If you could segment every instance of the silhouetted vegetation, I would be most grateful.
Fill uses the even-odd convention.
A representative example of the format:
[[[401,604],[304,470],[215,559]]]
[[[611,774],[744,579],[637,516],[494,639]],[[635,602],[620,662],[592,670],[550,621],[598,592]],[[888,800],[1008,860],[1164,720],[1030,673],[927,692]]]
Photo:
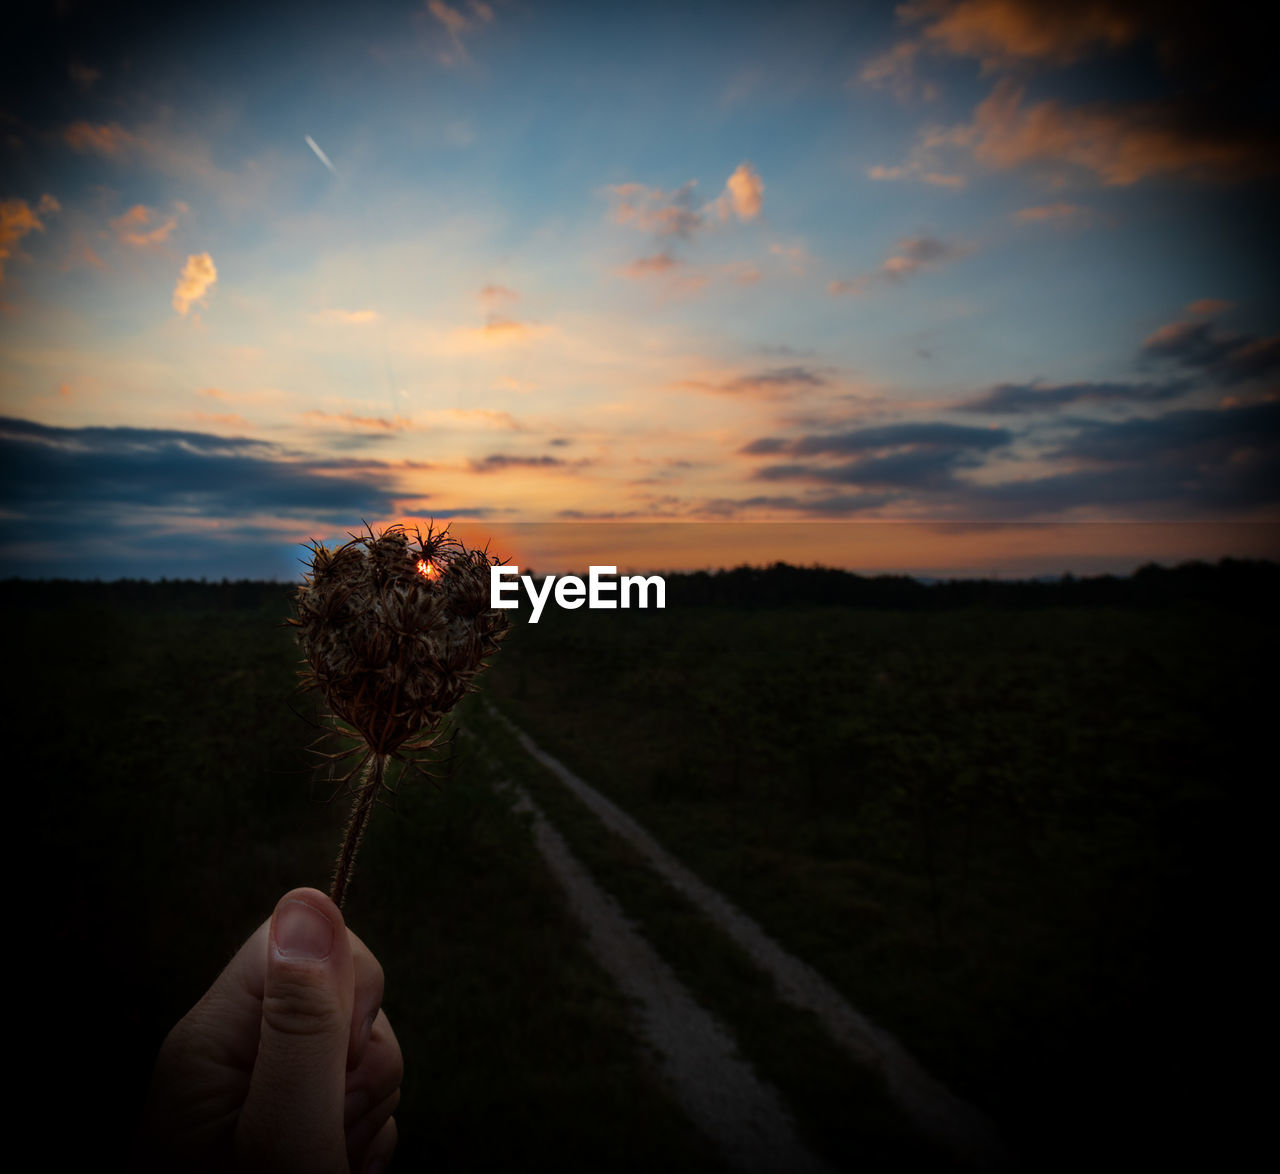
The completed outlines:
[[[1247,953],[1258,932],[1249,901],[1261,890],[1265,742],[1274,711],[1277,564],[1228,561],[1080,580],[935,584],[784,566],[669,577],[668,610],[560,611],[514,631],[485,683],[497,703],[884,1024],[959,1091],[986,1107],[1040,1169],[1075,1168],[1105,1148],[1112,1166],[1229,1153],[1231,1041],[1248,1037]],[[315,714],[295,691],[299,653],[283,625],[291,588],[274,582],[0,582],[17,689],[7,712],[12,838],[36,842],[32,865],[11,874],[10,917],[22,964],[39,972],[35,1014],[21,1016],[15,1049],[33,1086],[75,1091],[50,1101],[59,1129],[97,1155],[124,1144],[159,1039],[281,893],[297,883],[324,887],[347,799],[329,804],[303,753]],[[521,821],[492,782],[528,768],[487,728],[505,768],[487,762],[460,739],[442,761],[443,788],[406,784],[393,812],[376,812],[349,917],[387,967],[389,1008],[409,1061],[402,1125],[407,1168],[714,1168],[715,1160],[647,1071],[621,1000],[589,960]],[[894,1168],[896,1136],[872,1102],[850,1116],[857,1082],[743,976],[742,962],[569,805],[555,816],[698,992],[725,1015],[764,1074],[803,1106],[801,1125],[833,1161]],[[472,708],[462,719],[485,734],[484,715]]]
[[[903,575],[863,576],[853,572],[820,566],[798,567],[783,562],[706,572],[675,572],[666,575],[668,606],[778,607],[805,604],[913,611],[967,608],[1100,607],[1161,607],[1190,602],[1258,610],[1280,597],[1280,563],[1264,560],[1223,559],[1215,564],[1196,560],[1172,568],[1148,563],[1129,576],[1110,575],[1024,579],[974,579],[926,581]],[[291,597],[292,585],[266,581],[236,580],[11,580],[0,581],[0,600],[7,606],[80,604],[91,598],[101,605],[221,610],[280,606]]]
[[[1100,606],[1155,607],[1194,602],[1258,609],[1280,596],[1280,564],[1268,561],[1225,559],[1216,564],[1195,561],[1171,569],[1150,563],[1127,577],[1109,575],[1029,580],[968,579],[926,582],[902,575],[868,577],[837,569],[794,566],[779,562],[766,567],[744,566],[729,570],[668,575],[668,606],[711,605],[738,607],[772,607],[802,604],[907,610],[933,610],[963,608],[1095,607]]]

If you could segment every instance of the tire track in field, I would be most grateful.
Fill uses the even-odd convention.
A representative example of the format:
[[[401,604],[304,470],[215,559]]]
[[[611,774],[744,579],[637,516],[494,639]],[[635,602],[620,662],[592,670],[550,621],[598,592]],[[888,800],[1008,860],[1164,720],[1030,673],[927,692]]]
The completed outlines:
[[[734,1170],[755,1174],[831,1174],[831,1170],[803,1146],[777,1091],[763,1082],[740,1055],[728,1030],[697,1003],[667,964],[571,852],[563,838],[523,790],[515,786],[516,810],[531,812],[536,846],[566,895],[572,912],[585,929],[590,949],[621,991],[638,1002],[642,1033],[659,1054],[662,1069],[689,1118],[715,1142]]]
[[[524,749],[584,803],[609,828],[637,849],[661,876],[743,949],[758,967],[773,978],[783,999],[816,1015],[837,1044],[858,1063],[880,1074],[893,1101],[925,1136],[957,1158],[985,1170],[1001,1170],[1012,1164],[994,1126],[979,1110],[959,1098],[928,1073],[892,1035],[871,1022],[813,968],[784,949],[755,922],[663,848],[652,835],[623,810],[534,743],[532,739],[486,700],[490,713],[508,727]]]

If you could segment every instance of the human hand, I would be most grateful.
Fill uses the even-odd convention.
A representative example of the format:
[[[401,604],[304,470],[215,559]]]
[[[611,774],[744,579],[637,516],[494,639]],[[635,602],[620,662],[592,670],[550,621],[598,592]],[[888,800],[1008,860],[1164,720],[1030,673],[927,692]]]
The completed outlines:
[[[327,895],[304,887],[285,894],[269,919],[249,938],[209,990],[168,1035],[159,1054],[139,1137],[138,1156],[149,1169],[269,1170],[283,1174],[373,1174],[389,1161],[397,1139],[393,1113],[399,1100],[403,1066],[399,1045],[382,1009],[383,971],[369,949],[346,927],[341,913]]]

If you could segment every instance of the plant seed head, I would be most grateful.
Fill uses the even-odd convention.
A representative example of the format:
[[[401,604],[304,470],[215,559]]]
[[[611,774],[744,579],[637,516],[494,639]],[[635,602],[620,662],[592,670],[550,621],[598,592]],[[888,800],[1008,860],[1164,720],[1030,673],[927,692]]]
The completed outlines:
[[[376,754],[391,754],[415,734],[434,729],[468,689],[510,627],[506,611],[490,607],[490,567],[502,561],[481,550],[469,550],[445,530],[409,533],[398,523],[375,535],[372,531],[332,550],[315,541],[310,566],[296,597],[296,629],[307,667],[302,673],[304,684],[322,691],[334,715],[356,730]]]

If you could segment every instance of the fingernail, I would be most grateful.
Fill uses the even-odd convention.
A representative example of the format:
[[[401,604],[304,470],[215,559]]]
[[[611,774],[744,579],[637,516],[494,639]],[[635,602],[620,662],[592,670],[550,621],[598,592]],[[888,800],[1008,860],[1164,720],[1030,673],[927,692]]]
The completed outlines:
[[[333,946],[334,933],[331,921],[312,906],[300,901],[290,901],[277,911],[274,927],[275,949],[280,957],[293,960],[323,960],[328,958]]]

